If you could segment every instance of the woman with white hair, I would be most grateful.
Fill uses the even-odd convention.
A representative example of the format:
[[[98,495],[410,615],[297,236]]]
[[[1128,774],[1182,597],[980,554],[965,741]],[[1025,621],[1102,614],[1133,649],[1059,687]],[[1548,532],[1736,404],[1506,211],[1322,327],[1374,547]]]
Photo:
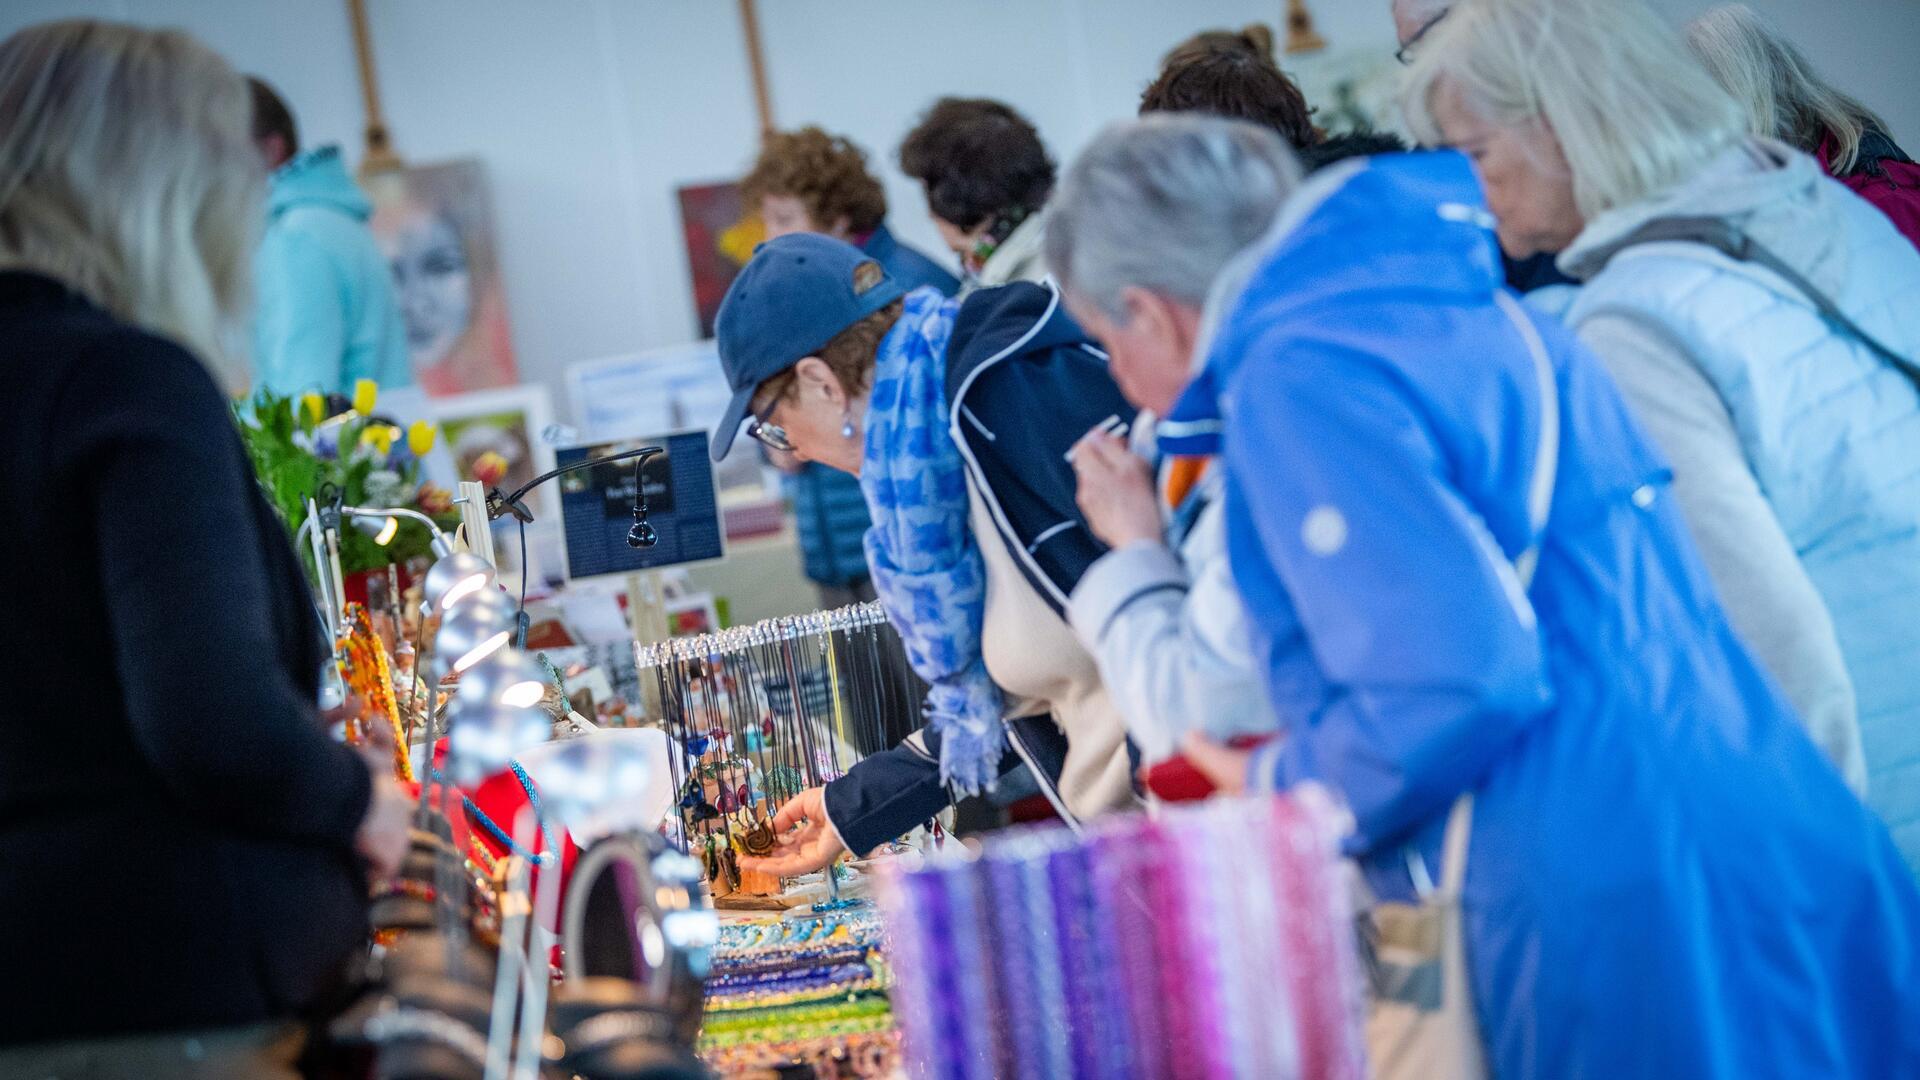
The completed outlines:
[[[9,478],[7,529],[0,533],[0,648],[31,687],[0,696],[0,959],[14,988],[0,1017],[0,1075],[11,1077],[291,1077],[305,1038],[296,1022],[366,941],[369,876],[391,875],[407,850],[412,806],[385,765],[329,738],[315,701],[325,649],[289,538],[259,492],[220,383],[239,366],[223,352],[248,304],[248,269],[262,215],[263,166],[250,140],[248,87],[221,58],[183,34],[76,20],[31,27],[0,43],[0,457]]]
[[[1676,492],[1729,615],[1798,710],[1810,734],[1885,819],[1910,863],[1920,868],[1920,543],[1920,366],[1920,256],[1879,213],[1831,180],[1814,160],[1772,139],[1749,137],[1741,109],[1687,54],[1675,33],[1639,0],[1463,0],[1429,36],[1413,60],[1403,104],[1419,138],[1460,148],[1474,161],[1508,252],[1557,251],[1560,267],[1584,282],[1564,318],[1604,361],[1673,468]]]
[[[1909,240],[1920,247],[1920,167],[1892,141],[1885,123],[1862,103],[1823,80],[1797,48],[1745,4],[1723,4],[1704,13],[1686,26],[1687,45],[1718,83],[1745,109],[1751,134],[1773,138],[1814,156],[1829,174],[1882,211]]]
[[[1116,376],[1129,393],[1153,393],[1191,359],[1191,378],[1168,417],[1187,445],[1215,441],[1224,461],[1226,546],[1251,630],[1253,666],[1285,734],[1251,757],[1189,741],[1189,753],[1226,788],[1321,783],[1353,812],[1352,852],[1381,898],[1406,902],[1440,882],[1464,920],[1466,987],[1495,1077],[1887,1078],[1920,1069],[1920,894],[1880,826],[1819,756],[1723,617],[1670,498],[1664,467],[1592,356],[1550,318],[1526,310],[1503,286],[1480,192],[1465,160],[1452,152],[1386,156],[1330,167],[1295,187],[1296,167],[1270,132],[1211,118],[1167,116],[1111,127],[1069,169],[1055,198],[1047,251],[1068,305],[1107,344]],[[1450,820],[1464,824],[1464,892],[1453,893],[1441,839]],[[1375,987],[1389,1001],[1455,992],[1414,979]],[[1465,1076],[1431,1060],[1416,1075]]]

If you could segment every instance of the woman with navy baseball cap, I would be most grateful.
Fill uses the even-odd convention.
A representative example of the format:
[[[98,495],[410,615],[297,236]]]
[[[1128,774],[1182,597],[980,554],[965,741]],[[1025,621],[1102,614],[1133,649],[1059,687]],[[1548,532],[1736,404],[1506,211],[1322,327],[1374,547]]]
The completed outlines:
[[[912,666],[929,684],[925,726],[892,750],[864,759],[843,777],[795,797],[775,815],[782,846],[768,859],[744,859],[742,867],[789,876],[820,868],[844,850],[863,854],[931,817],[954,797],[991,788],[998,776],[1024,760],[1057,810],[1069,819],[1126,804],[1132,798],[1123,722],[1063,615],[1068,594],[1102,549],[1075,508],[1075,480],[1065,456],[1077,436],[1104,419],[1132,414],[1108,373],[1106,358],[1064,311],[1053,289],[1025,282],[979,291],[962,304],[929,289],[906,291],[876,262],[852,246],[818,234],[793,234],[764,244],[730,287],[716,322],[721,365],[734,394],[712,441],[715,459],[725,456],[741,427],[771,447],[857,475],[874,521],[864,543],[877,594],[903,639]]]

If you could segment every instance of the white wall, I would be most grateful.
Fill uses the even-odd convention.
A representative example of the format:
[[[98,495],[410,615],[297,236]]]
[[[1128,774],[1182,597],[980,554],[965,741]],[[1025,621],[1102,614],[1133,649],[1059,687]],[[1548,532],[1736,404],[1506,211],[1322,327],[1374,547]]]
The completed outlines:
[[[688,340],[696,333],[674,192],[679,184],[736,177],[750,161],[757,132],[735,3],[717,0],[368,0],[387,117],[401,153],[415,162],[475,154],[487,164],[493,185],[510,317],[523,378],[549,382],[562,409],[560,370],[570,361]],[[1105,121],[1129,115],[1164,49],[1196,28],[1279,21],[1279,0],[763,0],[761,21],[778,124],[818,123],[864,144],[886,180],[896,232],[931,252],[939,249],[919,192],[892,164],[893,149],[920,110],[945,92],[1005,99],[1033,119],[1058,160],[1067,160]],[[280,87],[296,111],[307,143],[340,142],[357,161],[362,119],[344,0],[9,0],[0,7],[0,35],[51,17],[102,16],[184,28]],[[1909,54],[1920,39],[1920,4],[1913,0],[1751,0],[1803,44],[1823,73],[1881,110],[1910,150],[1920,143],[1920,107]],[[1336,47],[1391,46],[1385,0],[1321,0],[1313,5],[1320,30]],[[1707,0],[1654,0],[1676,21],[1707,7]]]

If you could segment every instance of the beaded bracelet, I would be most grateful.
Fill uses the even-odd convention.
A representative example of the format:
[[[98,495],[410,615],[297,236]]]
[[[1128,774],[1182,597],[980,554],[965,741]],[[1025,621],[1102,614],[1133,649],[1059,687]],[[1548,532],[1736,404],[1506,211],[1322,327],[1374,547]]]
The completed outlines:
[[[770,1012],[765,1016],[726,1016],[711,1018],[704,1026],[704,1034],[718,1037],[733,1033],[801,1028],[812,1025],[831,1025],[838,1022],[874,1018],[891,1018],[887,1001],[879,998],[867,998],[849,1002],[808,1005]]]
[[[835,1075],[843,1065],[859,1077],[887,1077],[897,1073],[900,1047],[898,1033],[888,1030],[850,1033],[843,1035],[773,1044],[749,1044],[733,1047],[703,1049],[701,1056],[710,1068],[722,1075],[770,1071],[796,1063],[813,1065],[817,1075]]]
[[[703,1012],[709,1016],[724,1013],[733,1013],[803,1004],[811,1004],[839,1000],[850,1000],[863,996],[884,996],[885,988],[870,980],[865,982],[836,984],[815,988],[750,994],[707,999]]]
[[[734,973],[761,970],[774,970],[807,962],[841,962],[865,959],[875,954],[871,946],[859,944],[845,944],[780,950],[767,950],[716,959],[712,965],[713,971]]]
[[[1085,1076],[1125,1076],[1131,1071],[1124,1066],[1126,1032],[1113,1022],[1123,1017],[1102,1006],[1101,960],[1094,929],[1102,920],[1090,887],[1086,848],[1073,844],[1051,852],[1045,859],[1046,876],[1054,898],[1056,935],[1060,951],[1075,1075]]]
[[[711,991],[724,994],[743,993],[766,990],[781,990],[865,980],[871,977],[871,971],[863,962],[794,969],[790,972],[777,972],[758,973],[745,977],[721,976],[711,981]]]
[[[1067,1031],[1072,1022],[1067,999],[1066,974],[1063,968],[1056,928],[1055,901],[1048,878],[1045,851],[1029,851],[1022,854],[1019,865],[1023,876],[1027,918],[1033,928],[1030,955],[1037,1023],[1042,1032],[1059,1033]],[[1044,1039],[1041,1049],[1045,1076],[1072,1076],[1072,1048],[1069,1042],[1055,1034]]]

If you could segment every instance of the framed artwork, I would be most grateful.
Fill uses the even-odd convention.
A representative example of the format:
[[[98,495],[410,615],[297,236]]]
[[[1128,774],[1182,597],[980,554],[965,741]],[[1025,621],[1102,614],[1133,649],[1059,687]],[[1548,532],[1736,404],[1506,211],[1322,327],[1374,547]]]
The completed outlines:
[[[665,605],[671,634],[675,636],[689,636],[717,632],[721,627],[716,602],[712,593],[702,592],[667,600]]]
[[[712,338],[720,304],[736,273],[751,257],[756,246],[765,238],[765,230],[756,213],[745,205],[737,181],[682,186],[677,190],[700,337]]]
[[[518,380],[505,307],[489,187],[479,160],[463,159],[372,175],[363,182],[375,207],[370,226],[391,268],[417,383],[434,397],[488,388],[513,386]]]
[[[663,450],[636,468],[632,461],[622,461],[569,471],[558,479],[564,522],[564,547],[568,581],[625,575],[644,570],[718,562],[727,555],[715,477],[704,431],[694,430],[560,448],[558,458],[563,466],[655,445]],[[634,508],[643,491],[648,522],[657,530],[654,544],[635,548],[627,538],[634,521]]]
[[[527,385],[480,391],[433,399],[431,405],[459,481],[473,480],[508,494],[555,467],[555,450],[541,439],[541,432],[552,423],[552,401],[545,385]],[[536,523],[528,527],[528,576],[537,583],[551,576],[541,571],[558,568],[556,558],[539,559],[542,549],[552,547],[559,531],[560,503],[555,483],[550,482],[529,493],[524,500]],[[503,577],[517,577],[521,568],[519,534],[511,516],[493,522],[494,545]]]
[[[603,440],[623,438],[641,432],[697,429],[711,433],[732,393],[720,371],[716,344],[709,340],[570,364],[564,374],[572,414],[588,439]],[[717,466],[719,487],[729,501],[778,498],[777,484],[769,484],[766,465],[755,443],[745,439],[737,440],[733,452]]]

